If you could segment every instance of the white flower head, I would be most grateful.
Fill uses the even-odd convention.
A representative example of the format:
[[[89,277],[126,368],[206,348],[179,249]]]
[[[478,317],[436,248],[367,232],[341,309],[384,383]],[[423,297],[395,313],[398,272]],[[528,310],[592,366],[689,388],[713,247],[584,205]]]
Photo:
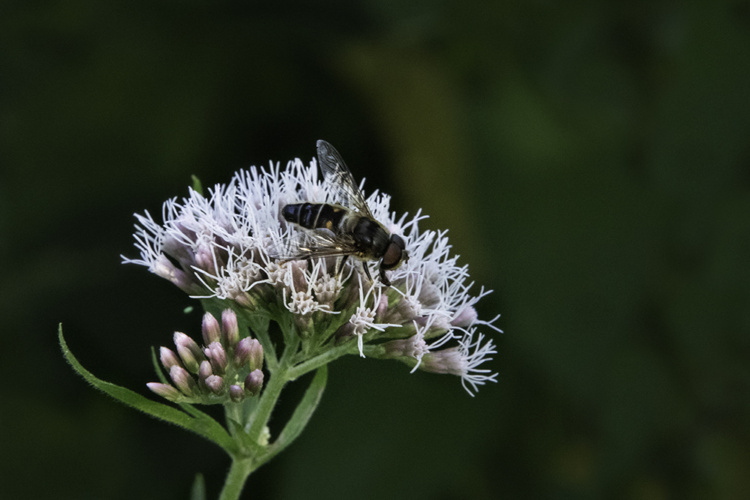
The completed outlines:
[[[391,327],[398,328],[402,325],[393,323],[376,323],[376,313],[381,303],[382,286],[369,286],[367,293],[362,293],[366,285],[363,285],[361,276],[359,276],[359,301],[355,312],[348,321],[353,328],[352,333],[357,337],[359,353],[361,357],[366,357],[363,351],[364,339],[364,335],[373,331],[382,332]],[[372,305],[368,307],[371,298]]]
[[[458,346],[432,352],[423,356],[422,360],[421,369],[429,372],[453,374],[461,377],[463,386],[471,396],[477,391],[479,385],[483,385],[487,382],[496,382],[497,373],[493,373],[490,369],[478,368],[484,363],[492,359],[491,355],[497,352],[491,339],[483,343],[484,337],[481,333],[477,334],[475,329],[466,330],[458,342]],[[477,338],[473,339],[476,333]]]
[[[338,313],[340,311],[332,311],[330,304],[321,302],[317,297],[324,294],[317,293],[317,289],[321,287],[317,277],[321,272],[323,265],[322,260],[314,263],[311,270],[301,269],[301,275],[298,269],[296,281],[295,279],[294,264],[290,265],[291,272],[288,272],[285,276],[287,286],[283,287],[282,292],[284,299],[284,304],[291,313],[306,316],[318,311]],[[289,300],[287,303],[287,289],[289,292]],[[325,294],[325,298],[330,300],[329,296]],[[334,291],[336,287],[331,287]]]
[[[420,366],[424,356],[433,350],[442,346],[453,338],[453,331],[448,331],[431,344],[426,343],[426,336],[433,326],[438,316],[434,315],[429,317],[423,325],[419,325],[417,321],[413,321],[416,331],[415,335],[406,340],[409,342],[407,349],[407,355],[413,357],[417,362],[410,372],[415,372]]]
[[[341,204],[337,187],[319,175],[315,159],[307,164],[296,158],[282,169],[280,163],[272,163],[266,168],[253,167],[238,172],[228,184],[217,184],[205,194],[190,189],[186,198],[165,201],[159,222],[147,212],[138,216],[134,238],[140,257],[122,261],[144,266],[196,298],[221,302],[221,306],[252,314],[263,314],[280,324],[304,325],[303,348],[313,355],[357,339],[356,350],[363,357],[393,357],[381,347],[408,340],[410,357],[420,369],[459,375],[468,391],[497,376],[480,367],[495,351],[491,341],[482,344],[483,335],[474,333],[477,325],[497,329],[492,322],[479,320],[474,306],[488,291],[473,294],[467,266],[458,265],[445,232],[421,231],[418,223],[426,217],[419,211],[413,216],[391,213],[389,196],[375,190],[366,199],[373,217],[388,232],[402,237],[409,258],[386,270],[391,287],[384,284],[374,272],[372,281],[365,275],[366,265],[377,267],[380,261],[337,257],[334,251],[300,260],[297,249],[316,241],[317,233],[343,231],[343,225],[311,230],[286,220],[281,211],[290,204]],[[451,340],[458,343],[458,347],[436,350]],[[465,332],[461,340],[454,334],[456,330]],[[362,217],[361,213],[352,212],[346,217]],[[284,315],[291,315],[292,321],[284,321]]]

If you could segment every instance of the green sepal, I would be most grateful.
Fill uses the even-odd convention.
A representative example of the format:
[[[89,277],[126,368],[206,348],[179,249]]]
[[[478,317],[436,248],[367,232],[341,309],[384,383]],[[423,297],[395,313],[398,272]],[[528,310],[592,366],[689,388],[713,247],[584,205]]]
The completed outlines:
[[[147,398],[129,389],[101,380],[85,369],[74,356],[68,347],[64,339],[61,324],[58,335],[61,348],[64,356],[73,369],[95,388],[107,394],[120,402],[154,417],[191,431],[215,443],[227,451],[231,456],[236,450],[237,446],[225,429],[211,417],[187,404],[181,404],[183,411]]]

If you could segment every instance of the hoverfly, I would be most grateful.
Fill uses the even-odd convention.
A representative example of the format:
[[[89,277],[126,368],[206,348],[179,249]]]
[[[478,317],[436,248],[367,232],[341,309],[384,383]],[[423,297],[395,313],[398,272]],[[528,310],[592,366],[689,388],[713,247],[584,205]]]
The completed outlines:
[[[372,280],[366,261],[373,260],[380,260],[379,272],[381,283],[390,287],[390,282],[387,278],[385,272],[396,268],[408,258],[404,240],[400,236],[390,233],[372,214],[362,193],[355,182],[353,177],[337,150],[326,141],[321,140],[317,141],[317,155],[324,180],[332,186],[335,203],[317,203],[305,202],[285,205],[280,212],[286,221],[296,224],[307,230],[313,243],[299,248],[300,253],[294,259],[321,257],[344,257],[336,268],[340,269],[349,257],[353,256],[362,261],[362,266],[368,279]]]

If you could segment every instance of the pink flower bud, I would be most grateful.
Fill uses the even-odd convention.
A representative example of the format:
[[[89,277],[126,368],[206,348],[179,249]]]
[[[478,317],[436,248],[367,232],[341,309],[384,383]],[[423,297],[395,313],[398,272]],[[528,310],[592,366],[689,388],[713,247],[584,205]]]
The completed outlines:
[[[245,395],[243,390],[241,386],[235,385],[230,385],[229,389],[229,393],[231,400],[235,402],[239,402],[243,400]]]
[[[221,375],[226,372],[227,362],[226,352],[220,342],[213,342],[204,350],[205,354],[211,362],[214,372]]]
[[[251,371],[262,368],[263,360],[263,349],[260,343],[257,339],[253,339],[249,337],[246,337],[238,342],[235,352],[235,363],[239,368],[249,364],[250,370]]]
[[[250,343],[250,354],[249,363],[251,371],[261,370],[263,366],[264,355],[263,348],[259,341],[256,339],[252,339]]]
[[[224,339],[225,345],[228,347],[234,347],[239,340],[239,329],[236,314],[230,309],[225,309],[222,313],[222,320]]]
[[[249,361],[250,355],[250,351],[251,337],[245,337],[239,341],[235,349],[234,356],[234,362],[237,367],[243,367]]]
[[[200,380],[205,381],[209,376],[213,375],[212,367],[210,362],[206,360],[201,362],[199,370],[199,376]]]
[[[254,396],[259,394],[263,384],[264,376],[263,372],[257,368],[249,374],[245,379],[244,388],[245,393],[250,396]]]
[[[205,382],[210,391],[218,395],[222,393],[224,388],[224,381],[222,377],[215,375],[211,375],[206,378]]]
[[[183,368],[179,366],[172,366],[170,370],[170,377],[177,388],[186,396],[192,396],[197,388],[197,386],[191,375]]]
[[[161,363],[166,370],[169,370],[174,365],[181,366],[180,360],[175,353],[171,350],[165,347],[160,347],[160,359]]]
[[[204,358],[199,347],[195,341],[185,334],[180,332],[175,332],[174,337],[174,342],[178,353],[185,367],[192,373],[197,373],[199,368],[200,363]]]
[[[202,333],[205,345],[209,345],[213,342],[217,342],[221,340],[221,330],[220,326],[218,322],[214,316],[207,312],[203,317],[202,326]]]
[[[163,397],[171,401],[175,401],[181,398],[182,395],[177,389],[170,385],[159,383],[146,383],[147,387],[153,392],[158,395]]]

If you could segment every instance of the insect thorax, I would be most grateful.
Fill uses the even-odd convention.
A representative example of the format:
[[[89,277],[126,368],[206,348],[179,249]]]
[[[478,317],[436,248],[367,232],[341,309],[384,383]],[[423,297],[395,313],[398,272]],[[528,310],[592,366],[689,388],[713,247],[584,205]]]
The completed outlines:
[[[389,244],[390,236],[383,226],[376,221],[367,217],[356,215],[357,219],[351,230],[353,238],[363,254],[370,255],[374,258],[381,258]],[[347,221],[343,222],[346,226]]]

